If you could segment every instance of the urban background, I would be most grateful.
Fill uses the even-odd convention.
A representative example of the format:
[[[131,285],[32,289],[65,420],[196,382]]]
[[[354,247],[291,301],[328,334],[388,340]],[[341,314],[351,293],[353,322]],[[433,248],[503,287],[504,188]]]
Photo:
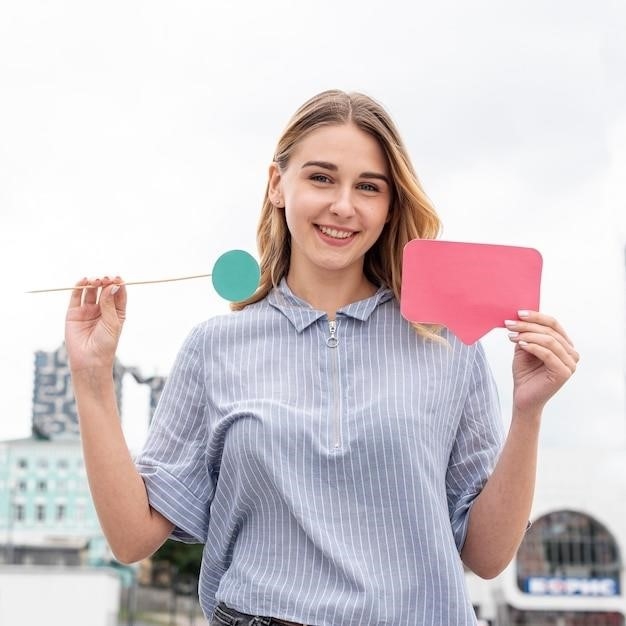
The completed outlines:
[[[85,478],[61,337],[68,294],[24,294],[27,290],[70,285],[85,275],[119,274],[128,281],[210,273],[212,263],[227,249],[255,250],[255,228],[275,142],[289,116],[307,97],[328,88],[364,91],[383,103],[399,125],[423,185],[442,218],[444,239],[535,247],[543,256],[541,308],[561,320],[583,357],[573,381],[551,402],[544,415],[536,496],[531,525],[517,559],[498,579],[486,582],[467,575],[478,615],[495,626],[611,626],[625,623],[624,552],[626,541],[625,297],[624,252],[626,237],[626,4],[618,0],[436,1],[317,0],[314,4],[289,0],[239,0],[227,3],[114,0],[104,3],[20,1],[0,3],[0,262],[3,288],[0,310],[0,626],[50,626],[203,623],[192,600],[197,553],[167,544],[157,560],[125,568],[114,562],[98,527]],[[154,402],[180,344],[195,323],[227,309],[206,280],[129,289],[129,307],[116,370],[124,433],[133,453],[141,447]],[[507,415],[511,404],[511,344],[497,328],[483,339]]]

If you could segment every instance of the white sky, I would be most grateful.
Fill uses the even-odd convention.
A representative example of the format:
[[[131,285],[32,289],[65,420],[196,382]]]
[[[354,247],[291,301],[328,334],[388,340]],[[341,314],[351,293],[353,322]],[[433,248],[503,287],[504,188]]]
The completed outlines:
[[[51,3],[23,0],[0,6],[0,254],[4,290],[0,310],[0,439],[29,435],[35,350],[55,350],[62,341],[67,294],[25,295],[27,289],[71,285],[79,277],[119,273],[129,281],[210,272],[216,258],[231,247],[255,252],[255,231],[267,171],[277,137],[294,109],[315,92],[335,87],[366,92],[384,103],[399,125],[425,189],[442,215],[445,239],[537,247],[544,256],[542,309],[560,318],[583,355],[577,375],[546,409],[542,443],[549,446],[624,446],[624,408],[626,192],[626,8],[623,2],[569,0],[514,2],[388,2],[319,0],[313,3],[274,0],[212,3],[197,0],[89,3],[72,0]],[[118,354],[124,364],[138,366],[146,374],[166,374],[182,340],[195,322],[228,309],[206,280],[129,288],[128,319]],[[494,330],[485,339],[506,412],[510,404],[510,344],[503,330]],[[131,446],[142,443],[147,412],[147,391],[127,379],[124,421]]]

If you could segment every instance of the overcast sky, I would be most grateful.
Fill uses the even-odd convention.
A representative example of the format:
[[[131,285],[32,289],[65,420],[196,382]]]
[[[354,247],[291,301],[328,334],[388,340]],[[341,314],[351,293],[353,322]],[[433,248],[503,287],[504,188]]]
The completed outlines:
[[[234,247],[255,252],[255,232],[267,171],[277,137],[294,109],[311,95],[328,88],[365,91],[383,103],[400,126],[423,185],[443,218],[445,239],[536,247],[543,255],[542,309],[560,318],[582,355],[578,373],[545,410],[544,446],[624,446],[624,410],[626,191],[626,5],[622,2],[569,0],[514,2],[376,2],[357,0],[209,2],[66,1],[47,3],[23,0],[3,3],[0,9],[0,255],[4,285],[0,314],[0,440],[29,435],[34,351],[56,349],[62,342],[67,293],[27,295],[24,290],[70,285],[80,277],[119,273],[130,281],[210,272],[218,255]],[[125,365],[136,365],[146,374],[166,374],[185,335],[196,322],[229,309],[206,280],[130,287],[128,317],[118,355]],[[505,418],[509,420],[511,345],[504,330],[493,330],[484,340],[500,389]],[[147,413],[147,391],[126,380],[124,422],[131,447],[142,443]]]

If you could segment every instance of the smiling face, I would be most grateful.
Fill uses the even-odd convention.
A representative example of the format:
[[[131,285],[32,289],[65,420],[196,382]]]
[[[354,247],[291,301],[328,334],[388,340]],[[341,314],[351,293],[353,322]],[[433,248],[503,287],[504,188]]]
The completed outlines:
[[[290,282],[307,283],[341,277],[362,282],[364,256],[380,236],[388,217],[391,198],[390,174],[385,156],[377,140],[352,124],[324,126],[313,131],[298,142],[285,169],[281,171],[275,163],[270,168],[269,196],[276,205],[284,207],[286,221],[291,237],[291,254],[288,278]]]

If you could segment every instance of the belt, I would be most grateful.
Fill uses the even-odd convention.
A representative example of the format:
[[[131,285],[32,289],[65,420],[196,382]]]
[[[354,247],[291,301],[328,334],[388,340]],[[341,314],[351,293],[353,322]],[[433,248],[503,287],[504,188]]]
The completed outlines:
[[[229,607],[223,603],[219,603],[216,608],[214,613],[215,617],[223,621],[230,620],[226,622],[229,626],[308,626],[304,624],[267,616],[258,616],[242,613]]]

